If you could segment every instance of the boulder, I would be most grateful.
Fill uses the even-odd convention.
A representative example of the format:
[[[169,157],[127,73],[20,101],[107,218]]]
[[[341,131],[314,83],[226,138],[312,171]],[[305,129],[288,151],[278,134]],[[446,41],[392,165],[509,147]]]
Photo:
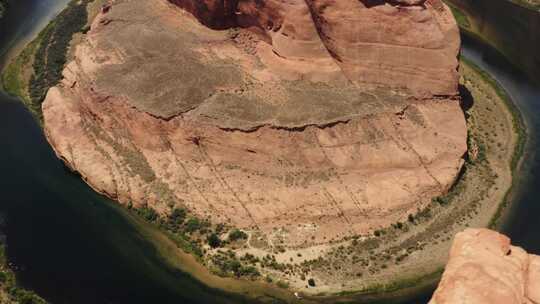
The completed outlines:
[[[441,281],[429,304],[509,304],[540,303],[540,256],[530,255],[521,248],[511,245],[509,238],[497,232],[486,229],[468,229],[463,232],[457,234],[451,247],[450,258]]]

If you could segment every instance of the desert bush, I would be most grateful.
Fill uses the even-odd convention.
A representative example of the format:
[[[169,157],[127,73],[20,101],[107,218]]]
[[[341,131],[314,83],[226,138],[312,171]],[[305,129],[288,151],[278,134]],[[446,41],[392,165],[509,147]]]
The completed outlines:
[[[229,240],[231,241],[235,241],[243,239],[247,239],[248,237],[248,235],[244,232],[238,229],[233,229],[229,234]]]
[[[211,248],[217,248],[221,246],[221,240],[217,234],[215,233],[213,233],[208,236],[207,241]]]

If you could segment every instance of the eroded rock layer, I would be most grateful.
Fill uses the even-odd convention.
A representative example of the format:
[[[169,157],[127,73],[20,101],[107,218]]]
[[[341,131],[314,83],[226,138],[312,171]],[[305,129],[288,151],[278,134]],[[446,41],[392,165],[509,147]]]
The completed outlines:
[[[432,299],[430,304],[524,304],[533,304],[540,303],[540,256],[530,255],[521,248],[511,245],[509,238],[496,232],[485,229],[469,229],[456,235],[450,254],[450,259],[445,271],[441,282]]]
[[[228,28],[234,26],[250,29],[272,45],[272,51],[284,59],[302,59],[310,63],[315,59],[323,61],[330,66],[338,67],[343,77],[354,83],[381,84],[407,88],[419,93],[431,95],[448,95],[455,94],[457,87],[457,61],[456,56],[459,46],[459,34],[453,17],[440,0],[399,0],[385,1],[357,0],[205,0],[169,0],[191,12],[204,24],[216,28]]]
[[[466,149],[466,125],[457,94],[457,54],[459,43],[457,28],[447,8],[438,1],[233,1],[176,1],[184,10],[164,0],[117,0],[94,20],[90,31],[73,50],[74,58],[65,68],[62,84],[50,90],[43,105],[46,134],[58,155],[96,189],[124,203],[132,202],[136,206],[146,203],[160,212],[167,213],[171,208],[184,206],[199,216],[245,229],[258,229],[271,243],[278,238],[287,246],[323,243],[346,236],[366,233],[404,218],[450,188],[460,171]]]

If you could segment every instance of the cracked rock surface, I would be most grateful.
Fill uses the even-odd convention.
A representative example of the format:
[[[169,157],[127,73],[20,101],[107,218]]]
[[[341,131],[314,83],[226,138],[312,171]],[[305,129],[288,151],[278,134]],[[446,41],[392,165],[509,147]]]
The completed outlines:
[[[511,245],[509,238],[497,232],[486,229],[469,229],[457,234],[450,252],[450,259],[447,265],[441,282],[429,304],[463,304],[467,303],[476,304],[535,304],[540,303],[540,256],[531,255],[521,248]]]
[[[142,0],[111,1],[112,8],[96,17],[89,32],[73,50],[74,57],[65,68],[62,84],[50,90],[43,105],[45,132],[56,153],[95,189],[123,203],[146,204],[165,214],[176,206],[185,206],[197,215],[248,230],[260,230],[271,244],[278,228],[284,246],[309,246],[348,236],[367,233],[403,219],[449,189],[460,172],[466,150],[467,129],[457,94],[457,54],[459,46],[458,29],[448,9],[439,1],[318,1],[197,1],[197,5],[188,1]]]

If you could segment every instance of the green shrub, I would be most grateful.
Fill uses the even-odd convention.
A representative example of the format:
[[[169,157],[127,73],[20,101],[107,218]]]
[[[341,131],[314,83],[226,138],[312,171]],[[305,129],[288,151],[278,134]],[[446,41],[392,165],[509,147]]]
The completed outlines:
[[[146,220],[151,222],[155,222],[158,218],[158,215],[156,211],[152,208],[145,205],[146,206],[140,207],[142,208],[137,209],[137,213],[141,216]]]
[[[32,292],[17,287],[13,287],[8,290],[10,295],[14,300],[20,304],[46,304],[47,302]]]
[[[260,274],[258,270],[255,267],[251,266],[241,266],[235,273],[236,276],[239,277],[245,276],[250,277],[255,277],[260,276]]]
[[[186,224],[186,231],[189,232],[194,232],[198,230],[202,227],[201,221],[198,219],[194,217],[193,217],[189,219],[188,220]]]
[[[239,261],[234,259],[229,259],[231,260],[227,260],[224,264],[224,267],[223,267],[225,271],[230,271],[236,274],[242,266],[240,262]]]
[[[215,233],[213,233],[208,236],[207,241],[211,248],[216,248],[221,246],[221,240],[217,234]]]
[[[44,98],[49,88],[58,84],[62,77],[62,72],[67,60],[67,54],[71,40],[74,34],[83,30],[86,24],[88,19],[86,7],[91,0],[84,0],[80,1],[72,1],[44,31],[40,35],[40,44],[35,55],[33,66],[34,73],[31,76],[29,86],[29,93],[32,103],[36,105],[40,105]]]
[[[183,224],[185,220],[187,215],[187,211],[183,208],[175,208],[169,216],[169,221],[168,219],[169,226],[175,230],[179,230],[177,229]]]
[[[235,241],[243,239],[247,239],[248,237],[248,235],[244,232],[238,229],[233,229],[229,234],[229,240],[231,241]]]

